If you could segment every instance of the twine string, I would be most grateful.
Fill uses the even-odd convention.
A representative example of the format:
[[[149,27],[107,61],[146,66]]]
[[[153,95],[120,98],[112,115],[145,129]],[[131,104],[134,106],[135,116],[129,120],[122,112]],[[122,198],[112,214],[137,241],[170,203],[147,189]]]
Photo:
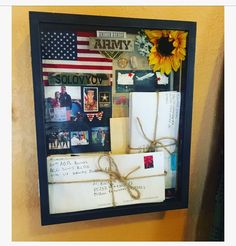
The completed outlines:
[[[100,168],[95,171],[99,172],[103,172],[109,175],[109,182],[111,187],[112,193],[112,202],[114,207],[115,201],[113,183],[113,181],[117,181],[116,180],[122,183],[126,188],[130,196],[135,200],[140,199],[140,191],[134,186],[129,182],[129,175],[136,171],[140,168],[139,166],[130,171],[127,175],[123,176],[121,174],[116,163],[112,157],[110,155],[104,154],[105,155],[101,155],[98,160],[98,167]],[[104,157],[105,158],[108,160],[109,166],[104,168],[102,167],[101,162],[101,161]]]
[[[137,118],[136,118],[141,131],[144,137],[150,144],[148,147],[148,151],[155,151],[156,146],[157,147],[160,147],[164,149],[171,155],[171,153],[167,147],[172,146],[170,145],[175,145],[176,147],[177,140],[175,138],[171,137],[164,137],[152,140],[153,139],[148,138],[144,130],[140,119],[139,118],[138,116]],[[173,140],[173,143],[171,144],[166,145],[161,142],[163,140]],[[139,148],[134,148],[137,149],[141,149]],[[156,128],[155,131],[153,132],[156,132]],[[132,147],[131,149],[133,149]]]

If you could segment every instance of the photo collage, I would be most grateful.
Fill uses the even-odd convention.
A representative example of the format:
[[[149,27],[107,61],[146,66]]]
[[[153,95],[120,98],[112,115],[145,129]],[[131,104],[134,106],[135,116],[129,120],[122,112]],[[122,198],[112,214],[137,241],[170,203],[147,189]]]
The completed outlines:
[[[70,74],[61,72],[63,73],[50,73],[47,75],[48,79],[47,84],[44,84],[45,112],[45,118],[47,149],[48,154],[73,153],[104,151],[110,151],[110,141],[109,120],[112,115],[112,105],[110,101],[111,97],[111,89],[110,74],[88,74],[76,73]]]

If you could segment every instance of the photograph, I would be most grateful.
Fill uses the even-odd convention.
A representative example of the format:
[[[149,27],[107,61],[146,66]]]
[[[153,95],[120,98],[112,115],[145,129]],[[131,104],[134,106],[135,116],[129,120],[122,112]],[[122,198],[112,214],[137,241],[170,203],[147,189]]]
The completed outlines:
[[[109,132],[109,128],[107,127],[95,127],[93,128],[92,129],[92,144],[100,146],[105,146],[108,142],[109,144],[108,136]]]
[[[84,112],[97,112],[98,110],[98,88],[96,87],[84,87],[83,90],[83,98]]]
[[[44,92],[45,102],[45,114],[46,122],[60,122],[71,121],[75,120],[82,111],[81,102],[81,87],[79,86],[45,86]]]
[[[71,146],[86,145],[90,144],[89,143],[89,136],[88,131],[72,131],[71,134]]]
[[[68,149],[70,148],[70,141],[69,132],[61,129],[57,129],[59,130],[49,132],[47,135],[47,141],[49,150],[53,150]]]

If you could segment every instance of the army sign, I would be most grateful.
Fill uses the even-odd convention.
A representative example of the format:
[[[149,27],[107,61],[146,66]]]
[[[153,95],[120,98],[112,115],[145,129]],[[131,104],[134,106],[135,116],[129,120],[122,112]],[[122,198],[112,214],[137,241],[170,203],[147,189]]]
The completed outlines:
[[[121,39],[103,38],[90,38],[89,41],[89,46],[90,50],[95,50],[112,51],[134,51],[134,41],[131,39]]]

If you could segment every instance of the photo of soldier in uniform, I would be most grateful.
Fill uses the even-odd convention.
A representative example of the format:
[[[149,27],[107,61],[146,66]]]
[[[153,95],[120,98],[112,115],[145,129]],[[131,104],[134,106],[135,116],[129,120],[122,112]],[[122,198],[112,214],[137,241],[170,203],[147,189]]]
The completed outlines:
[[[109,143],[109,137],[108,139],[109,133],[109,128],[107,127],[95,127],[93,128],[92,129],[92,144],[100,146],[104,146],[103,147],[108,145]]]
[[[98,88],[90,87],[84,87],[83,90],[83,100],[84,108],[83,106],[84,112],[97,112],[98,110]]]

